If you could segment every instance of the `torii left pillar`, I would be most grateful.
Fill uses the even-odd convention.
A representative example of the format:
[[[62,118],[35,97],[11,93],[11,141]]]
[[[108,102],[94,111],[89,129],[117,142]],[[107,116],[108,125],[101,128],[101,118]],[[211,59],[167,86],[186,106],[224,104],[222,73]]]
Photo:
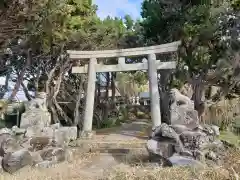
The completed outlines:
[[[94,109],[95,88],[96,84],[96,67],[97,59],[95,58],[91,58],[88,65],[88,77],[87,92],[85,104],[84,119],[83,126],[83,130],[80,135],[80,137],[84,137],[91,138],[93,134],[92,127],[92,121]]]

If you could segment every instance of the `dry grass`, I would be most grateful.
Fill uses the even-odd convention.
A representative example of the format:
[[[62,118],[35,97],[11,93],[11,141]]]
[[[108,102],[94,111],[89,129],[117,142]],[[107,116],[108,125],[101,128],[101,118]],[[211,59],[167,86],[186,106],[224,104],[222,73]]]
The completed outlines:
[[[236,99],[226,100],[222,100],[206,108],[204,115],[203,114],[204,123],[209,124],[214,124],[220,126],[221,126],[222,122],[223,122],[226,124],[230,124],[234,118],[234,117],[237,113],[238,116],[240,113],[240,99],[238,98],[234,98]]]
[[[98,155],[96,154],[75,154],[73,162],[70,163],[66,162],[59,164],[54,167],[47,169],[45,169],[26,167],[22,169],[13,175],[7,174],[9,173],[4,173],[0,175],[0,180],[86,180],[86,178],[82,177],[81,173],[79,173],[79,171],[84,165],[86,163],[94,156]]]
[[[228,158],[226,158],[224,163],[222,167],[214,167],[210,168],[208,167],[195,169],[193,168],[182,167],[162,168],[157,168],[151,167],[151,168],[141,165],[129,167],[130,166],[120,165],[107,173],[106,177],[101,180],[176,180],[214,180],[238,180],[236,176],[240,176],[240,151],[230,150],[228,153]],[[137,160],[136,156],[129,158]],[[238,172],[238,175],[235,173]]]

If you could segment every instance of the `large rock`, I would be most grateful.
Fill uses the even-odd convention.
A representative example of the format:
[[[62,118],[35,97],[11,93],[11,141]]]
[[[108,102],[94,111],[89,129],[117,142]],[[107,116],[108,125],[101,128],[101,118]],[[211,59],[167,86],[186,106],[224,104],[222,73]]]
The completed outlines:
[[[152,132],[151,138],[147,143],[147,149],[150,154],[156,154],[164,158],[167,158],[173,155],[174,151],[172,150],[176,149],[179,153],[184,151],[184,149],[179,137],[179,135],[175,132],[173,128],[164,123],[163,123]]]
[[[198,113],[194,109],[194,105],[192,101],[186,96],[182,95],[176,88],[171,91],[172,96],[171,113],[171,126],[164,123],[154,129],[150,138],[147,142],[146,147],[149,153],[150,157],[153,157],[158,160],[164,159],[168,164],[175,165],[190,165],[190,166],[204,162],[208,163],[221,164],[223,161],[225,154],[224,155],[225,150],[223,144],[217,138],[220,134],[219,127],[211,125],[199,125]]]
[[[4,170],[10,173],[13,173],[26,166],[29,165],[31,166],[33,162],[32,161],[32,157],[28,150],[22,149],[21,150],[11,153],[6,154],[3,158],[2,165]]]
[[[15,152],[16,151],[20,149],[21,149],[21,147],[17,142],[16,140],[10,137],[11,138],[8,138],[1,142],[0,147],[0,155],[3,156],[6,154]]]

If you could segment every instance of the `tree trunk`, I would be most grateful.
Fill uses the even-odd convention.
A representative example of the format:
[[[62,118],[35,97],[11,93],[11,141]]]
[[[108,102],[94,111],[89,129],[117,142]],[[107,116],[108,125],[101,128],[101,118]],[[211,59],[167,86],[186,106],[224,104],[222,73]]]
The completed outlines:
[[[170,101],[170,93],[169,95],[170,86],[169,82],[170,80],[171,72],[170,72],[166,70],[162,70],[160,74],[159,88],[160,98],[160,103],[161,115],[162,123],[164,123],[171,124]]]
[[[101,102],[101,80],[99,76],[98,78],[97,85],[96,92],[97,90],[96,95],[96,100],[97,104],[100,104]]]
[[[21,85],[23,89],[25,95],[29,102],[30,100],[31,102],[31,98],[32,99],[30,94],[29,94],[28,90],[24,84],[25,83],[21,82]]]
[[[106,89],[105,100],[106,100],[104,106],[104,108],[103,113],[104,111],[103,116],[103,120],[104,120],[108,119],[109,109],[108,103],[109,97],[109,91],[110,79],[110,75],[109,71],[106,75],[106,81],[107,81],[106,85]]]
[[[204,112],[205,109],[203,96],[204,92],[204,85],[203,81],[204,77],[203,75],[198,76],[200,77],[193,76],[192,80],[192,84],[193,92],[192,99],[194,102],[194,107],[197,112],[198,112],[198,116],[201,117]]]
[[[28,55],[26,56],[28,56],[26,60],[26,62],[18,77],[17,81],[13,90],[9,98],[8,97],[8,101],[12,101],[16,95],[19,89],[22,82],[23,82],[23,78],[27,68],[30,64],[31,62],[31,51],[29,48],[28,53]]]
[[[79,109],[81,104],[81,99],[83,91],[82,87],[83,81],[82,77],[81,79],[81,84],[79,85],[79,89],[78,91],[76,105],[74,113],[74,124],[75,126],[80,125],[80,119],[81,121],[80,113]]]
[[[116,73],[112,73],[111,76],[112,74],[111,79],[111,83],[112,97],[112,102],[113,108],[115,108],[116,102],[116,96],[115,98],[116,92],[115,80],[116,78]]]

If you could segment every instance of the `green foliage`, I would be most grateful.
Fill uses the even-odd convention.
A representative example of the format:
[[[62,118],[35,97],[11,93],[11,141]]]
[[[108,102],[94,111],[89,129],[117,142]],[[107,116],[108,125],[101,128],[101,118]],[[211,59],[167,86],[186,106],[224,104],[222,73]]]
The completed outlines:
[[[238,7],[239,1],[215,1],[188,1],[170,0],[171,1],[158,0],[154,1],[150,0],[145,0],[143,3],[142,10],[143,22],[141,23],[143,27],[145,39],[149,39],[148,44],[160,44],[178,40],[182,40],[182,45],[179,52],[179,66],[178,71],[183,71],[183,66],[187,66],[189,70],[184,72],[186,76],[194,79],[200,74],[208,84],[217,84],[221,86],[226,86],[227,81],[232,83],[237,81],[233,78],[238,74],[236,71],[237,57],[236,52],[238,52],[240,47],[238,30],[240,21]],[[211,72],[211,76],[207,75]]]

